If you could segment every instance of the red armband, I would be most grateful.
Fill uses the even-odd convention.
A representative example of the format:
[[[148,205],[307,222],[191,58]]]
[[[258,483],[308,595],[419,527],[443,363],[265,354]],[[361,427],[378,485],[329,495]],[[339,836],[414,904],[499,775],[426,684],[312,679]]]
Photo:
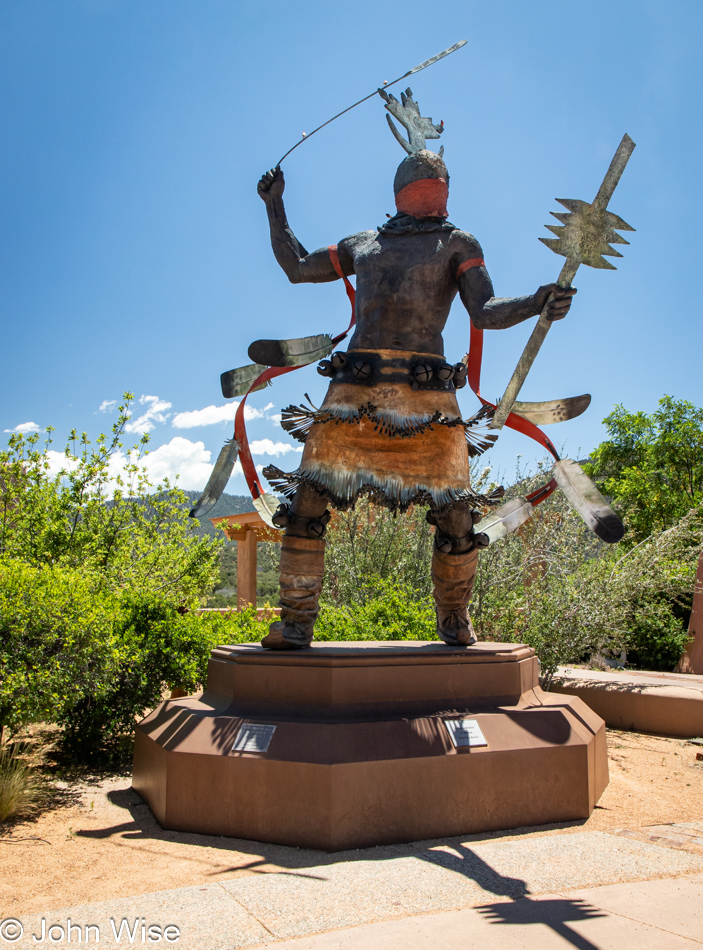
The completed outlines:
[[[468,259],[461,263],[457,269],[457,278],[462,275],[466,271],[475,267],[485,266],[485,261],[481,258],[474,258],[472,259]]]

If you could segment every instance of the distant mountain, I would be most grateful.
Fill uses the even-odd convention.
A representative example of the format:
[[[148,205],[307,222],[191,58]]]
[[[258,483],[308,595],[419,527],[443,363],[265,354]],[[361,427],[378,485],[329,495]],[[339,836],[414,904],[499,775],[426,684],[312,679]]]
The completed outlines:
[[[217,533],[209,519],[242,513],[254,510],[254,505],[251,497],[247,495],[235,495],[223,493],[212,509],[203,517],[198,519],[200,526],[200,533],[214,537]],[[191,508],[197,501],[202,493],[195,491],[183,491],[189,500]]]

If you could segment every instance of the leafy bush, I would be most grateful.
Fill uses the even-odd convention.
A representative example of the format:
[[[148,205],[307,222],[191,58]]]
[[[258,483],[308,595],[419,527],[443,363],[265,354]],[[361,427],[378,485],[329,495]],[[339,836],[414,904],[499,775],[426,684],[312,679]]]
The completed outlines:
[[[687,625],[672,607],[671,603],[664,598],[642,603],[631,624],[628,640],[628,664],[637,669],[671,671],[678,662],[689,639]]]
[[[114,628],[118,613],[117,599],[102,590],[101,579],[93,573],[50,565],[32,566],[15,559],[2,559],[0,563],[0,733],[6,728],[15,731],[28,723],[43,720],[53,722],[70,710],[78,698],[86,694],[98,694],[105,689],[116,667],[112,646]]]
[[[135,723],[149,710],[161,702],[167,689],[178,687],[191,695],[206,683],[207,665],[212,649],[221,644],[257,641],[265,634],[267,624],[258,621],[254,609],[225,615],[211,614],[179,613],[172,605],[148,595],[122,597],[112,645],[112,674],[98,693],[85,693],[71,708],[66,708],[58,720],[64,730],[63,747],[77,761],[106,761],[117,762],[130,759]]]
[[[329,604],[349,606],[363,604],[377,595],[378,590],[372,578],[401,580],[412,600],[428,596],[432,589],[429,571],[432,549],[432,530],[425,520],[425,509],[417,508],[401,515],[373,505],[367,497],[361,497],[352,511],[336,512],[327,533],[323,601]]]
[[[672,526],[692,508],[703,500],[703,408],[696,407],[691,402],[664,395],[659,401],[659,407],[654,413],[630,412],[619,404],[604,420],[609,438],[595,448],[586,470],[604,493],[611,498],[625,521],[629,530],[625,540],[626,545],[640,542],[652,533]]]
[[[104,589],[104,579],[97,573],[55,566],[32,566],[15,559],[0,560],[0,727],[12,733],[35,721],[57,722],[63,727],[63,748],[76,759],[121,758],[127,751],[136,720],[161,700],[165,690],[176,685],[192,693],[204,682],[210,650],[219,644],[260,640],[268,624],[259,621],[253,609],[229,615],[180,613],[168,599],[153,592],[125,591],[114,594]]]
[[[167,482],[153,487],[142,464],[149,435],[124,452],[122,440],[130,417],[130,394],[126,394],[110,436],[100,435],[93,445],[84,433],[79,439],[73,431],[62,457],[51,448],[51,429],[41,450],[38,435],[11,434],[7,449],[0,451],[0,557],[16,559],[31,565],[55,565],[93,572],[102,578],[106,590],[155,591],[176,605],[197,606],[203,593],[211,588],[217,576],[217,558],[221,541],[197,536],[197,522],[189,518],[186,496]],[[50,473],[58,455],[63,466],[55,475]]]
[[[703,536],[703,505],[694,508],[672,528],[656,532],[635,547],[602,545],[586,528],[559,493],[538,508],[532,520],[500,544],[491,547],[481,555],[472,612],[482,639],[521,641],[533,646],[540,658],[545,683],[549,683],[558,666],[586,659],[592,654],[618,654],[627,647],[630,665],[665,670],[673,669],[685,644],[695,574]],[[534,487],[532,479],[523,486],[522,495]]]
[[[418,598],[416,589],[405,583],[374,577],[367,580],[366,597],[363,602],[346,606],[323,605],[315,630],[315,638],[322,641],[353,640],[436,640],[436,626],[434,605],[430,597]]]

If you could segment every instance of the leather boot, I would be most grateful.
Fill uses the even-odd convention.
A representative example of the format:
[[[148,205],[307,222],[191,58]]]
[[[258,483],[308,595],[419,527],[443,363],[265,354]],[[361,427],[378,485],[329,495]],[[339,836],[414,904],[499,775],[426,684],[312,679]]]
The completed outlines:
[[[312,641],[314,624],[319,612],[319,599],[322,587],[325,543],[324,539],[304,538],[285,534],[283,538],[280,565],[280,619],[271,624],[268,635],[262,639],[261,644],[263,648],[286,650],[307,648]]]
[[[474,549],[464,553],[443,553],[434,546],[431,571],[434,587],[433,594],[436,606],[438,637],[449,645],[473,645],[477,639],[467,611],[477,569],[478,550]]]

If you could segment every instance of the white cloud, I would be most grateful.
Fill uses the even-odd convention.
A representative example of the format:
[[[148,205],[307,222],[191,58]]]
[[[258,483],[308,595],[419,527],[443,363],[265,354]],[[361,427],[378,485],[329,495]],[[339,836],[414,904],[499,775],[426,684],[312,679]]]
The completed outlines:
[[[185,429],[231,421],[233,421],[241,402],[233,402],[220,406],[212,405],[200,410],[185,411],[176,414],[172,421],[172,426],[181,429]],[[265,417],[269,410],[274,407],[272,402],[261,409],[257,409],[248,405],[245,406],[244,415],[246,421]]]
[[[5,429],[4,432],[9,433],[16,433],[29,434],[44,431],[35,423],[31,421],[19,425],[12,429]]]
[[[164,423],[169,419],[171,414],[164,411],[171,408],[172,404],[160,399],[156,396],[142,395],[139,400],[139,404],[147,407],[145,412],[137,418],[132,420],[126,424],[125,428],[127,432],[142,434],[152,431],[155,427],[155,423]]]
[[[178,476],[178,486],[184,489],[200,490],[204,487],[212,471],[211,452],[205,449],[203,441],[193,442],[178,435],[145,456],[140,464],[146,468],[150,480],[154,485],[166,478],[173,484]]]
[[[172,421],[172,427],[184,429],[210,425],[221,422],[232,421],[240,403],[231,403],[220,407],[212,405],[200,410],[185,411],[176,414]]]
[[[181,436],[175,436],[171,441],[148,453],[140,462],[147,470],[150,481],[155,484],[166,478],[173,484],[178,476],[177,484],[183,489],[202,490],[210,476],[219,448],[213,453],[206,449],[202,441],[193,441]],[[269,438],[250,443],[252,454],[277,456],[291,452],[301,452],[302,448],[279,442],[274,443]],[[243,473],[238,459],[234,467],[232,478]],[[121,469],[126,460],[124,456],[118,461]],[[264,465],[256,465],[257,469],[260,473]]]
[[[103,400],[98,411],[106,413],[112,412],[117,405],[117,400]]]
[[[137,461],[140,469],[145,469],[152,485],[156,485],[166,479],[184,489],[203,490],[212,470],[211,453],[201,441],[194,442],[179,436],[145,455],[140,459],[132,453],[117,452],[110,459],[108,470],[109,479],[105,489],[109,491],[116,487],[116,478],[121,475],[125,483],[122,490],[129,492],[130,475],[124,475],[124,468],[133,461]],[[62,470],[71,471],[79,464],[77,459],[67,458],[63,452],[49,450],[47,454],[49,462],[49,475],[54,476]],[[237,461],[233,475],[241,474],[241,467]]]
[[[64,452],[52,450],[48,450],[46,454],[49,462],[49,467],[48,471],[50,476],[53,477],[58,474],[60,470],[71,471],[78,465],[78,460],[73,458],[67,458]]]
[[[166,479],[184,489],[200,491],[204,488],[211,474],[214,460],[212,451],[206,449],[202,441],[192,441],[181,436],[175,436],[170,441],[147,453],[138,462],[140,468],[145,469],[153,486]],[[295,452],[301,452],[303,448],[262,438],[249,444],[253,455],[277,456]],[[49,450],[47,454],[49,461],[49,472],[53,476],[62,470],[73,470],[79,462],[75,459],[67,459],[63,452]],[[113,480],[123,473],[125,466],[133,459],[123,452],[118,452],[110,459],[109,470],[110,481],[105,488],[115,487]],[[239,459],[234,466],[232,477],[243,475]],[[265,465],[256,463],[256,470],[261,474]]]
[[[265,439],[257,440],[250,443],[250,450],[253,455],[269,455],[276,456],[284,455],[290,452],[303,452],[303,446],[294,446],[290,444],[281,442],[274,442],[270,439],[266,438]]]

